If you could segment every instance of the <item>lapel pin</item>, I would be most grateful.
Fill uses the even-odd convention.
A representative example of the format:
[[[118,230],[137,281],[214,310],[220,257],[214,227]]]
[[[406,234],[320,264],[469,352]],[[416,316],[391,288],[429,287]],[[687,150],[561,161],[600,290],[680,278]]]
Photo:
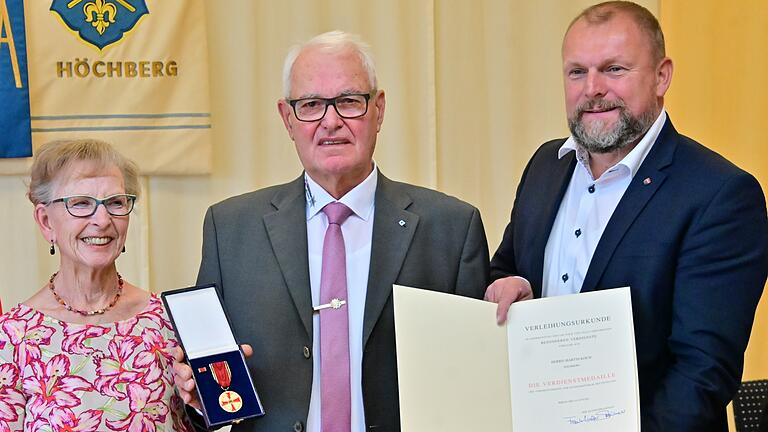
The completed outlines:
[[[406,226],[406,222],[405,221],[401,219],[398,223],[401,227],[405,227]]]
[[[652,181],[650,177],[648,177],[644,179],[643,182],[644,185],[648,185],[652,183]]]

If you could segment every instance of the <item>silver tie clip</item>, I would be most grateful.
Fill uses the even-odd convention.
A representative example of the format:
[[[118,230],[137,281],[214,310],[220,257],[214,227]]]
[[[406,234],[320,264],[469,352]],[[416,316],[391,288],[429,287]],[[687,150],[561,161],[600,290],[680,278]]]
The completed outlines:
[[[314,311],[318,311],[329,308],[335,309],[339,309],[342,306],[346,304],[346,301],[335,298],[329,302],[329,303],[321,305],[315,306],[313,308]]]

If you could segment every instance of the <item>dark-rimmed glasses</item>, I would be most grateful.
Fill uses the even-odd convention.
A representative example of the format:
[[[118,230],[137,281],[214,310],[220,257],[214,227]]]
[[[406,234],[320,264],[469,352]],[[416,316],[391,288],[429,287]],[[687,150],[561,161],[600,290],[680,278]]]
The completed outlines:
[[[345,94],[332,98],[316,98],[318,97],[294,99],[287,101],[293,109],[295,116],[299,121],[308,122],[320,121],[326,114],[329,105],[332,105],[340,117],[346,119],[352,119],[364,116],[367,112],[369,100],[376,90],[369,93],[357,93]]]
[[[85,195],[79,195],[63,197],[49,201],[46,206],[58,202],[63,202],[70,215],[82,218],[92,216],[96,211],[99,205],[103,205],[108,213],[113,216],[126,216],[133,210],[136,196],[129,194],[116,194],[100,199]]]

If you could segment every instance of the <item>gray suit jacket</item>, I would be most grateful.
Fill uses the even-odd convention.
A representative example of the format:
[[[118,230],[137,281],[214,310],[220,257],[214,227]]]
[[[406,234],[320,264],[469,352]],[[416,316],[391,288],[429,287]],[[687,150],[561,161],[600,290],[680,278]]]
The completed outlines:
[[[238,342],[251,344],[255,350],[248,365],[266,412],[266,416],[234,426],[233,431],[302,431],[308,414],[312,377],[312,308],[308,266],[304,176],[291,182],[228,199],[211,207],[205,216],[202,260],[197,283],[217,283]],[[371,258],[364,321],[362,386],[367,429],[371,431],[396,431],[400,429],[392,296],[393,283],[473,297],[482,299],[488,280],[488,249],[480,215],[477,209],[457,199],[432,190],[392,181],[380,174],[376,193]]]

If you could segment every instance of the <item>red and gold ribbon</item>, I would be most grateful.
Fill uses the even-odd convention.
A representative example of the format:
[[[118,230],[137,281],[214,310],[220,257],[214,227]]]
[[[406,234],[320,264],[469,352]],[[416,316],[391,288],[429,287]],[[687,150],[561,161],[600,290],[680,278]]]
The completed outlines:
[[[221,361],[209,364],[214,380],[223,388],[221,389],[227,390],[231,384],[231,380],[232,378],[230,369],[227,361]]]

